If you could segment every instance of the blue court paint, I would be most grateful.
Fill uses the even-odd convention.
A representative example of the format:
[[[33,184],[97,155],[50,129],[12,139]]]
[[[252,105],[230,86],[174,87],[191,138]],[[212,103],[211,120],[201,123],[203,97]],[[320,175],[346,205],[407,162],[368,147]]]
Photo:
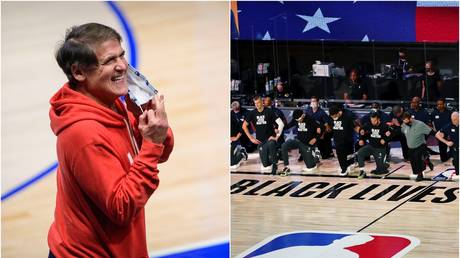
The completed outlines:
[[[225,257],[229,257],[229,242],[224,242],[226,243],[222,243],[203,247],[176,253],[167,255],[154,257],[153,256],[150,258],[199,258],[197,257],[204,258]]]
[[[252,252],[244,257],[251,257],[261,255],[269,252],[287,247],[298,246],[325,246],[330,244],[335,240],[342,238],[350,234],[334,234],[312,233],[294,233],[291,234],[279,236],[263,246]]]
[[[15,194],[23,190],[27,187],[38,181],[55,170],[57,168],[58,164],[59,163],[55,162],[46,168],[30,179],[23,183],[8,191],[1,196],[1,201],[3,201],[9,198]]]
[[[116,4],[116,3],[111,1],[107,1],[107,3],[110,8],[115,14],[121,24],[124,31],[126,35],[128,42],[128,47],[129,47],[128,51],[130,54],[130,63],[133,67],[137,68],[137,50],[135,38],[130,25],[121,10]],[[28,180],[8,191],[1,196],[1,202],[7,199],[43,178],[52,172],[56,169],[58,164],[56,160],[54,163],[37,174]]]
[[[130,63],[133,67],[137,68],[137,52],[136,43],[133,32],[126,18],[123,14],[121,10],[114,1],[108,1],[106,2],[112,10],[116,15],[119,21],[120,22],[125,33],[127,38],[130,56]]]

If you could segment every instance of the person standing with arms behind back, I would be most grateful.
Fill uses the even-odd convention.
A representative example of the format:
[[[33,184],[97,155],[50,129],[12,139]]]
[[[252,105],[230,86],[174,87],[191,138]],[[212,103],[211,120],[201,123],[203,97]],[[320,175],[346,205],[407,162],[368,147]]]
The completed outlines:
[[[62,86],[50,100],[51,107],[50,111],[51,127],[57,138],[57,152],[58,160],[56,205],[53,222],[48,233],[49,257],[148,257],[146,237],[144,206],[159,184],[158,164],[167,161],[173,147],[173,135],[169,126],[162,95],[156,95],[151,102],[151,108],[142,112],[137,118],[126,107],[119,97],[125,96],[128,101],[127,69],[128,64],[124,56],[125,52],[121,46],[121,37],[116,31],[109,27],[94,22],[70,28],[66,34],[56,53],[56,59],[69,81]]]

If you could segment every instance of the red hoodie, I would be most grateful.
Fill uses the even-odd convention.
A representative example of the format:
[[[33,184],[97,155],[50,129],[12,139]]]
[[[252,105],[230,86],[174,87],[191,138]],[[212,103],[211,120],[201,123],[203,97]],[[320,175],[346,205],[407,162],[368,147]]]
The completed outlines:
[[[128,111],[120,100],[115,101],[121,115],[97,103],[93,100],[74,90],[66,83],[50,100],[51,107],[50,111],[51,127],[57,138],[57,152],[59,165],[57,173],[57,192],[54,219],[48,234],[48,244],[55,257],[114,257],[131,258],[148,257],[146,241],[144,206],[159,184],[157,163],[166,161],[173,148],[173,136],[170,128],[163,144],[158,144],[142,139],[137,128],[133,114]]]

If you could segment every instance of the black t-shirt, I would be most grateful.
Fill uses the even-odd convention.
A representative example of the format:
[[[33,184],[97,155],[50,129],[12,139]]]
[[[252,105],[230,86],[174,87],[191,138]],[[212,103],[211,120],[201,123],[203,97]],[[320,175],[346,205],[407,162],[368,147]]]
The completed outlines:
[[[275,136],[275,130],[274,130],[276,123],[275,121],[278,117],[273,110],[267,108],[263,108],[265,109],[261,113],[256,109],[249,112],[245,119],[248,123],[252,123],[255,127],[256,131],[256,138],[263,143],[267,141],[270,136]]]
[[[352,118],[346,113],[348,112],[342,112],[342,115],[336,120],[332,120],[331,126],[333,131],[333,137],[336,144],[337,145],[339,145],[345,143],[353,143],[354,122]]]
[[[421,108],[418,111],[413,109],[408,109],[408,111],[414,119],[424,122],[426,124],[428,124],[430,117],[425,109]]]
[[[388,146],[388,142],[391,135],[388,138],[385,134],[389,131],[391,132],[389,127],[384,123],[380,122],[379,126],[375,126],[369,123],[364,125],[364,126],[360,131],[360,140],[364,140],[364,141],[368,140],[370,145],[375,148],[385,148]],[[385,139],[385,143],[382,145],[380,142],[381,139]]]
[[[317,128],[321,128],[318,122],[316,121],[311,117],[307,115],[306,115],[302,122],[299,122],[294,119],[292,119],[290,123],[287,126],[288,129],[294,125],[297,127],[297,133],[298,131],[296,138],[300,141],[305,144],[309,144],[308,142],[312,139],[318,136],[317,132]]]
[[[430,121],[434,124],[435,128],[435,129],[439,131],[441,129],[445,126],[450,124],[451,122],[451,116],[452,112],[449,110],[447,110],[447,109],[442,112],[438,111],[440,110],[435,109],[430,115]]]
[[[349,97],[353,100],[359,100],[363,99],[363,94],[366,94],[367,96],[367,88],[366,84],[359,80],[355,81],[357,82],[352,82],[351,79],[348,83],[348,91]]]

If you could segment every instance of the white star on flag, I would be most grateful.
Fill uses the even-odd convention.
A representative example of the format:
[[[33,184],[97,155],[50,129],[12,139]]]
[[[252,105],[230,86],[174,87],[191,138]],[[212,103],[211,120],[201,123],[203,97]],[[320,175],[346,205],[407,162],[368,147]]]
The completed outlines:
[[[270,35],[268,29],[262,39],[263,40],[272,40],[271,36]]]
[[[285,140],[294,139],[295,139],[295,135],[296,136],[293,131],[292,129],[288,132],[290,133],[285,133]]]
[[[327,24],[336,21],[340,19],[339,17],[324,17],[322,13],[320,8],[319,7],[313,16],[301,15],[297,14],[296,16],[298,16],[308,22],[302,32],[304,33],[305,32],[317,27],[327,32],[328,33],[330,33],[330,31]]]
[[[361,41],[364,42],[369,42],[369,39],[367,34],[366,34]]]

